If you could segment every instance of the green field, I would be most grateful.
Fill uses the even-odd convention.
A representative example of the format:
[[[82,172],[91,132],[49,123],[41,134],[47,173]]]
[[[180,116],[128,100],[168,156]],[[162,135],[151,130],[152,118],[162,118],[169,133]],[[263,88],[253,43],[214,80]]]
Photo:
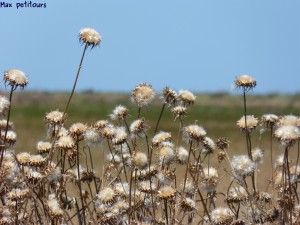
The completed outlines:
[[[195,121],[206,129],[209,136],[214,139],[221,137],[227,137],[231,142],[231,149],[236,152],[241,152],[245,145],[243,135],[236,126],[236,122],[243,114],[243,105],[242,96],[238,95],[230,95],[223,93],[218,93],[214,94],[198,94],[195,104],[188,108],[187,116],[184,120],[184,125],[194,124]],[[19,92],[13,96],[12,107],[12,119],[18,137],[15,147],[16,151],[34,151],[36,142],[47,139],[44,117],[46,113],[56,109],[63,111],[69,95],[68,93],[25,92]],[[90,125],[101,119],[109,119],[109,115],[116,105],[121,104],[129,108],[129,113],[128,122],[135,120],[137,116],[137,107],[130,100],[130,94],[126,93],[102,93],[85,92],[75,94],[71,102],[66,123],[67,129],[73,122],[81,122]],[[290,114],[299,115],[300,103],[300,95],[251,95],[251,92],[247,99],[248,110],[248,114],[253,115],[258,118],[265,113],[272,113],[278,115],[286,115]],[[150,133],[154,128],[162,106],[162,104],[157,97],[155,102],[149,106],[142,109],[142,115],[146,120],[150,126]],[[174,122],[174,118],[171,113],[170,108],[166,108],[163,115],[159,130],[171,131],[175,140],[179,124],[178,120]],[[253,134],[253,138],[254,146],[258,145],[259,126]],[[260,144],[263,147],[267,147],[264,142]],[[266,138],[261,139],[266,141]]]

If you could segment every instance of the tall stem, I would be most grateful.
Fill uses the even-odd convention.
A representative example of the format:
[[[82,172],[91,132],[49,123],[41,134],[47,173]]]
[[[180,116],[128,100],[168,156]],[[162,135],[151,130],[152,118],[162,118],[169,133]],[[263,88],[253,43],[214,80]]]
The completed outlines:
[[[11,112],[12,99],[13,91],[15,90],[15,86],[12,85],[11,88],[10,92],[9,101],[10,103],[8,108],[7,119],[6,124],[4,137],[3,144],[1,147],[1,152],[0,167],[2,166],[3,156],[4,158],[4,153],[6,145],[6,141],[7,135],[9,124]]]
[[[164,103],[161,110],[157,123],[155,129],[154,134],[158,133],[157,132],[158,127],[162,116],[163,114],[163,113],[166,103]]]

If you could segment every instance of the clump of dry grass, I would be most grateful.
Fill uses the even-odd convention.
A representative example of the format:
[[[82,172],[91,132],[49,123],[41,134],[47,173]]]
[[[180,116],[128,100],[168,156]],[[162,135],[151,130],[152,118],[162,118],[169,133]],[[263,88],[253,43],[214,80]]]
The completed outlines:
[[[66,128],[67,112],[74,92],[86,49],[97,46],[102,38],[95,29],[85,28],[80,31],[79,39],[85,45],[72,91],[63,111],[57,110],[47,113],[44,121],[47,125],[48,140],[38,140],[35,154],[24,152],[16,154],[13,149],[17,137],[13,130],[13,125],[10,119],[13,94],[18,87],[25,88],[28,82],[27,76],[19,70],[10,70],[4,73],[5,84],[10,86],[9,98],[0,96],[0,115],[6,119],[1,120],[0,148],[1,152],[0,169],[0,224],[189,224],[300,224],[299,190],[298,186],[300,173],[299,159],[300,119],[296,115],[278,116],[268,113],[258,118],[247,114],[246,92],[256,86],[255,79],[247,75],[239,76],[234,83],[243,90],[243,116],[236,122],[246,139],[245,152],[241,155],[231,155],[230,141],[223,137],[213,140],[204,128],[196,120],[194,124],[185,124],[185,118],[197,97],[187,89],[177,92],[167,87],[161,92],[162,108],[154,128],[150,127],[144,115],[155,96],[154,90],[150,84],[141,83],[135,87],[132,93],[132,100],[137,106],[137,118],[133,118],[126,106],[118,105],[107,118],[102,118],[92,124],[77,122]],[[259,169],[264,161],[264,152],[258,144],[254,147],[251,134],[256,131],[261,126],[260,133],[266,132],[270,133],[270,148],[264,151],[271,151],[271,176],[263,188],[258,184],[261,173]],[[165,110],[170,110],[174,117],[174,123],[178,123],[178,134],[175,138],[171,132],[159,130],[159,125]],[[274,139],[283,150],[275,162],[273,151]],[[92,151],[100,151],[103,155],[103,161],[93,157]],[[290,157],[290,151],[297,151],[296,161]],[[97,172],[94,164],[101,164],[102,170]]]

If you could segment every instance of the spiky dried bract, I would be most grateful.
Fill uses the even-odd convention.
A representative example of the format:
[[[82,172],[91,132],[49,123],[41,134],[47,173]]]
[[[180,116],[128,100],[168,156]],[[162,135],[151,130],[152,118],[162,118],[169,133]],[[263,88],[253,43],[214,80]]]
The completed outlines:
[[[201,126],[194,124],[196,125],[190,125],[183,128],[183,139],[188,142],[193,141],[199,142],[203,140],[206,135],[206,131]]]
[[[169,105],[170,106],[175,105],[177,101],[178,96],[176,92],[173,90],[167,87],[165,87],[162,92],[162,98],[164,101],[164,103]]]
[[[125,197],[128,196],[130,191],[129,184],[126,182],[117,182],[119,183],[115,183],[114,186],[115,193],[123,198],[127,198]]]
[[[35,184],[39,181],[44,177],[44,175],[37,171],[27,167],[25,167],[24,170],[24,174],[26,178],[31,184]]]
[[[263,150],[257,147],[257,148],[252,149],[251,153],[252,155],[252,159],[254,163],[261,163],[263,162],[264,152]]]
[[[5,84],[8,84],[15,87],[21,86],[19,87],[23,88],[27,85],[29,81],[28,78],[24,72],[16,69],[12,69],[7,71],[4,73],[4,80]]]
[[[211,215],[212,223],[215,225],[230,225],[234,218],[234,215],[229,208],[221,207],[217,207],[219,208],[216,208],[212,211],[210,217]]]
[[[4,115],[2,116],[6,115],[6,114],[8,110],[10,105],[10,101],[4,96],[0,96],[0,115]]]
[[[155,146],[159,146],[162,142],[171,141],[172,138],[171,133],[162,131],[161,131],[155,135],[152,140],[152,144]]]
[[[63,113],[57,110],[53,110],[55,111],[52,111],[46,114],[45,119],[46,122],[52,124],[58,124],[63,123],[66,118],[67,117],[63,115]]]
[[[256,85],[256,80],[252,77],[248,75],[242,75],[238,76],[235,80],[235,83],[236,87],[240,88],[244,88],[245,90],[249,90],[255,87]]]
[[[122,120],[125,119],[128,114],[128,109],[124,106],[120,105],[116,107],[115,108],[112,113],[111,115],[110,113],[110,118],[114,120],[118,119]]]
[[[181,101],[184,106],[188,106],[194,104],[196,99],[196,96],[194,94],[187,90],[180,90],[179,93],[178,97],[179,101]]]
[[[233,156],[233,159],[231,160],[231,164],[236,175],[241,176],[248,176],[252,174],[254,170],[255,165],[253,161],[246,155],[239,155],[237,156]]]
[[[222,138],[218,138],[216,142],[217,148],[221,150],[225,150],[228,149],[229,145],[229,141],[224,137],[220,137]]]
[[[144,119],[139,119],[134,121],[133,121],[130,126],[130,130],[132,138],[139,137],[143,137],[145,134],[146,128],[146,124]]]
[[[241,117],[242,118],[237,121],[238,128],[239,127],[242,131],[246,131],[246,130],[250,132],[254,129],[255,129],[258,123],[257,117],[256,119],[253,115],[247,115],[245,121],[245,116]]]
[[[139,171],[139,173],[137,175],[138,180],[148,180],[150,179],[158,173],[158,170],[156,166],[152,165],[151,164],[149,169],[149,167],[147,167],[143,170]]]
[[[109,121],[105,120],[99,120],[94,124],[94,128],[98,130],[100,130],[104,128],[109,125]]]
[[[300,137],[300,129],[297,127],[293,125],[284,125],[277,128],[274,133],[274,137],[283,145],[286,146],[290,146],[296,142]]]
[[[140,170],[141,170],[145,169],[148,165],[148,156],[143,152],[136,152],[133,156],[133,165]]]
[[[41,154],[46,153],[47,153],[51,150],[52,146],[53,145],[49,142],[39,141],[36,146],[37,152]]]
[[[87,129],[87,125],[86,125],[82,123],[79,122],[77,123],[72,124],[70,128],[69,129],[69,134],[73,136],[79,136],[83,134],[86,130]]]
[[[181,146],[177,149],[176,154],[177,159],[180,164],[185,164],[187,162],[189,153],[188,150],[185,149],[185,148]]]
[[[166,186],[164,186],[159,189],[158,192],[157,196],[161,199],[169,201],[173,201],[176,194],[176,190],[172,187],[168,185]]]
[[[46,203],[46,207],[48,208],[49,213],[52,218],[59,218],[63,217],[64,213],[58,200],[54,194],[50,194],[48,199]]]
[[[132,101],[136,103],[139,106],[137,107],[142,107],[148,105],[154,99],[155,95],[155,93],[151,85],[146,83],[141,83],[137,86],[136,86],[132,93]]]
[[[94,29],[92,28],[82,28],[79,33],[79,38],[80,42],[84,43],[93,48],[95,46],[99,45],[102,39],[101,35]]]
[[[279,119],[279,117],[277,115],[273,114],[264,114],[263,116],[262,114],[261,121],[262,125],[266,128],[271,128],[275,126]]]
[[[58,139],[55,145],[59,148],[62,149],[66,150],[67,149],[73,149],[75,146],[75,141],[71,136],[67,135],[68,136],[63,136]]]
[[[112,124],[108,124],[108,125],[101,129],[99,131],[103,137],[109,140],[113,139],[115,137],[116,133],[116,129],[114,125]]]
[[[102,190],[101,190],[97,196],[101,203],[102,202],[104,204],[109,204],[113,203],[116,199],[116,194],[114,190],[110,187],[106,187]]]

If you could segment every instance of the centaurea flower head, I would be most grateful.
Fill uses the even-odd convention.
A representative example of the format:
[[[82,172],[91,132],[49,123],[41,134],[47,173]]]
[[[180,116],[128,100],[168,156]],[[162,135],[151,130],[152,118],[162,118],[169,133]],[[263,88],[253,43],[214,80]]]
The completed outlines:
[[[28,78],[24,72],[16,69],[12,69],[7,71],[4,73],[4,80],[5,84],[7,84],[15,88],[17,88],[19,85],[22,89],[23,88],[27,85],[29,81]]]
[[[137,86],[136,86],[132,93],[132,101],[138,105],[138,107],[142,107],[148,105],[154,99],[155,95],[155,93],[151,85],[146,83],[141,83]]]
[[[246,119],[245,120],[245,116],[242,116],[237,122],[238,127],[243,131],[245,132],[246,131],[251,132],[255,129],[258,124],[258,122],[257,118],[256,118],[252,115],[246,115]]]
[[[4,96],[0,96],[0,115],[6,115],[6,114],[8,110],[10,105],[10,101]]]
[[[120,105],[116,107],[115,108],[112,113],[112,114],[109,115],[112,120],[120,119],[121,120],[125,119],[128,114],[128,109],[124,106]]]
[[[179,91],[178,100],[181,101],[184,106],[194,105],[193,104],[195,103],[196,97],[194,94],[187,90],[181,90]]]
[[[198,125],[194,124],[195,125],[190,125],[183,128],[183,139],[187,141],[187,142],[194,141],[199,142],[203,140],[207,133],[206,132],[203,127],[202,127]]]
[[[293,125],[284,125],[277,128],[274,133],[274,137],[284,146],[290,146],[296,142],[300,137],[300,128]]]
[[[241,176],[247,176],[251,175],[254,171],[255,164],[254,163],[247,155],[239,155],[237,156],[233,156],[233,159],[231,160],[231,164],[236,175]]]
[[[99,45],[102,39],[101,35],[94,29],[92,28],[82,28],[79,33],[79,38],[80,42],[84,43],[93,48],[95,46]]]
[[[256,85],[256,80],[252,77],[248,75],[242,75],[238,76],[235,80],[235,83],[236,87],[241,88],[242,88],[246,91],[247,91],[255,87]]]
[[[176,92],[173,90],[167,87],[165,87],[162,92],[162,98],[164,101],[164,103],[169,105],[170,106],[175,105],[177,101],[178,96]]]

